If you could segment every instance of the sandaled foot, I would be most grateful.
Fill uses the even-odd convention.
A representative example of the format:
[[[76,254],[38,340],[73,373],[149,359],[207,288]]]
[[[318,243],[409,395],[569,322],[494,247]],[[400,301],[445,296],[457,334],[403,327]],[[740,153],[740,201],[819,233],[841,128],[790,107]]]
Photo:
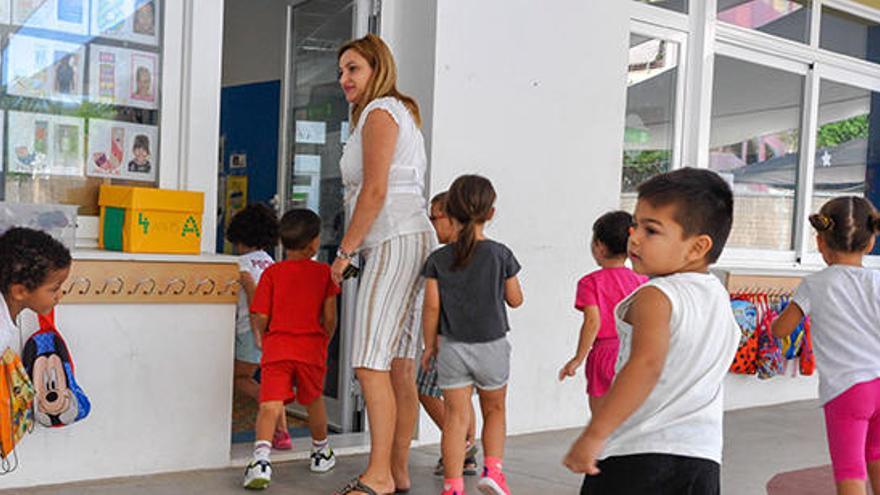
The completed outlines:
[[[349,482],[345,487],[335,493],[335,495],[376,495],[383,495],[378,492],[361,481],[359,477],[356,477]],[[390,493],[386,495],[394,495]]]

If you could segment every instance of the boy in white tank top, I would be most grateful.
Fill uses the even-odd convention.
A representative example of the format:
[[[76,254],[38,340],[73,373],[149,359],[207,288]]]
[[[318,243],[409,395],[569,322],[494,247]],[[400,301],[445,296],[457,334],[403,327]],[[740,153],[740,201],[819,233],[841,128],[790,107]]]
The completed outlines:
[[[563,461],[570,470],[586,474],[581,493],[593,495],[614,494],[710,495],[720,493],[723,402],[722,384],[737,347],[739,331],[730,307],[728,293],[708,268],[720,256],[732,225],[733,197],[728,184],[712,171],[687,168],[654,177],[641,185],[628,250],[635,271],[653,278],[616,306],[615,315],[621,343],[616,376],[603,406],[598,409]]]

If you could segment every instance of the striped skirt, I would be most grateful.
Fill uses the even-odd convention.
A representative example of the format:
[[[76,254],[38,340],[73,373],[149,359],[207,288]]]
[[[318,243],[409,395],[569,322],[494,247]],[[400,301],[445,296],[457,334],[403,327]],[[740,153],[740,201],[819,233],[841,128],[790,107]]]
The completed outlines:
[[[390,370],[392,360],[398,358],[415,359],[419,350],[424,279],[421,275],[424,263],[436,244],[434,232],[424,232],[395,237],[362,252],[364,263],[358,289],[354,327],[352,358],[353,367],[384,371]]]

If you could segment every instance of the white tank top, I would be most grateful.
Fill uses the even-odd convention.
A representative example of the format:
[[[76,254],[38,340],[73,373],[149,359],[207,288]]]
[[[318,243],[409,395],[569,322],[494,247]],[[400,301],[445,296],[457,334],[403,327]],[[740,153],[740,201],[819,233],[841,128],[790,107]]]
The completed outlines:
[[[670,339],[666,361],[658,382],[645,401],[610,437],[602,457],[650,453],[670,454],[707,459],[720,463],[722,454],[723,382],[736,352],[740,333],[730,305],[729,295],[715,275],[700,273],[680,273],[652,279],[618,304],[615,314],[620,342],[617,371],[621,369],[630,356],[633,328],[623,320],[636,294],[645,288],[652,286],[662,291],[671,302]]]
[[[370,112],[379,109],[386,111],[398,125],[398,136],[389,172],[388,189],[384,206],[377,216],[360,248],[373,247],[389,239],[402,235],[434,231],[428,218],[425,194],[425,176],[427,172],[427,160],[423,136],[407,107],[398,98],[384,97],[373,100],[365,107],[356,126],[347,140],[340,163],[343,184],[345,188],[346,217],[350,219],[363,183],[363,162],[362,127]]]

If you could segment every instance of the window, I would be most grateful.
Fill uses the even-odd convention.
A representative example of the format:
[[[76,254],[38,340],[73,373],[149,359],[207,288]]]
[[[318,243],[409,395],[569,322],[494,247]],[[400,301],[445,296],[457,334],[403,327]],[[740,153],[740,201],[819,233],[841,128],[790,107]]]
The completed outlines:
[[[810,23],[811,12],[810,3],[806,0],[718,0],[717,9],[717,17],[719,21],[782,37],[791,40],[805,43],[809,41]]]
[[[666,9],[672,10],[677,12],[688,13],[688,0],[635,0],[635,1]]]
[[[880,179],[877,161],[867,159],[880,151],[880,135],[876,121],[880,111],[874,111],[880,104],[880,93],[823,79],[820,86],[818,124],[812,200],[809,205],[810,213],[816,212],[826,202],[835,197],[845,195],[869,196],[876,203]],[[809,235],[809,251],[816,251],[815,236]]]
[[[784,250],[792,250],[795,194],[799,158],[801,110],[803,98],[804,76],[797,74],[720,55],[715,59],[715,68],[710,140],[709,167],[732,181],[735,197],[734,225],[727,246]]]
[[[623,207],[630,210],[635,197],[634,193],[638,184],[650,176],[667,171],[671,168],[675,135],[676,94],[679,75],[680,45],[672,41],[632,34],[630,40],[627,86],[627,100],[625,124],[622,181]]]
[[[0,104],[0,123],[6,123],[5,149],[2,158],[4,165],[0,194],[5,201],[72,204],[80,206],[79,215],[97,215],[98,186],[103,183],[156,186],[159,178],[159,122],[162,62],[161,58],[162,0],[58,0],[49,2],[13,1],[10,9],[0,9],[0,39],[5,70],[3,81],[4,98]]]
[[[822,7],[820,35],[820,47],[834,52],[873,62],[880,62],[880,24],[830,7]]]

